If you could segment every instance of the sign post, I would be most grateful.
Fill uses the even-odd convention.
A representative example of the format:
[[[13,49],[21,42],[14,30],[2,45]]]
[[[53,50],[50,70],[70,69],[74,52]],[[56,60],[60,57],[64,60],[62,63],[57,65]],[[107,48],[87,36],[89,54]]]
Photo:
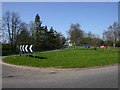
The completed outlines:
[[[28,59],[29,57],[29,53],[33,53],[33,45],[20,45],[19,49],[20,47],[20,56],[22,56],[22,54],[27,53],[28,53]]]

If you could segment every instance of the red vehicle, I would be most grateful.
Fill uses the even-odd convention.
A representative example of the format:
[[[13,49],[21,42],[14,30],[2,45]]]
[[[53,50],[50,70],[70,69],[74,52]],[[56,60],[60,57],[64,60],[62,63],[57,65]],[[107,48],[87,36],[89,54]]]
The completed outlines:
[[[109,47],[107,46],[100,46],[100,48],[104,48],[107,49]]]

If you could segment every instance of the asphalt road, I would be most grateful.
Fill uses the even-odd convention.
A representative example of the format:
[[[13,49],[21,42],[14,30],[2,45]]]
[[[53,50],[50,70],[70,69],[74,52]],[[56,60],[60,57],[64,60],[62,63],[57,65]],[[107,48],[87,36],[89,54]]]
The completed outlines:
[[[113,66],[110,66],[98,68],[87,69],[71,70],[61,70],[43,69],[35,69],[25,68],[15,67],[3,64],[2,67],[2,87],[5,88],[118,88],[118,67],[117,65]]]

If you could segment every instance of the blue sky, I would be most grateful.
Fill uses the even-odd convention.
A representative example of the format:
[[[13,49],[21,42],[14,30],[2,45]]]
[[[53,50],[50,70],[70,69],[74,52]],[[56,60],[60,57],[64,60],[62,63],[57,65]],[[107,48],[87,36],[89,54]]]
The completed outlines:
[[[62,33],[63,35],[68,36],[67,32],[69,29],[71,24],[74,23],[78,23],[81,25],[81,29],[82,29],[86,32],[90,31],[97,35],[101,36],[104,30],[107,30],[108,26],[113,24],[115,22],[113,21],[118,21],[118,7],[117,2],[73,2],[75,3],[71,2],[35,2],[36,3],[30,2],[15,2],[3,2],[2,5],[2,12],[3,16],[4,14],[7,10],[15,12],[18,12],[21,18],[21,20],[27,23],[31,22],[29,21],[34,21],[35,15],[38,14],[39,14],[40,17],[42,22],[43,22],[42,25],[47,25],[48,27],[49,28],[53,26],[55,30]]]

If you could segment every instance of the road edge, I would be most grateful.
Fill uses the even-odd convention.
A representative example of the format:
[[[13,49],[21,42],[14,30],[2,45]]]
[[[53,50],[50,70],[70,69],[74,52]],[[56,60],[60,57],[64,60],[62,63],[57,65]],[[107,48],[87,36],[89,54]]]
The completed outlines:
[[[38,70],[42,70],[55,71],[75,71],[84,70],[97,69],[101,69],[99,68],[103,69],[101,68],[111,67],[114,66],[112,67],[117,66],[118,68],[118,64],[107,65],[101,66],[85,67],[86,68],[61,68],[49,67],[45,68],[39,67],[35,67],[25,66],[12,64],[7,63],[2,60],[0,60],[0,63],[3,65],[5,65],[17,68],[26,69]]]

